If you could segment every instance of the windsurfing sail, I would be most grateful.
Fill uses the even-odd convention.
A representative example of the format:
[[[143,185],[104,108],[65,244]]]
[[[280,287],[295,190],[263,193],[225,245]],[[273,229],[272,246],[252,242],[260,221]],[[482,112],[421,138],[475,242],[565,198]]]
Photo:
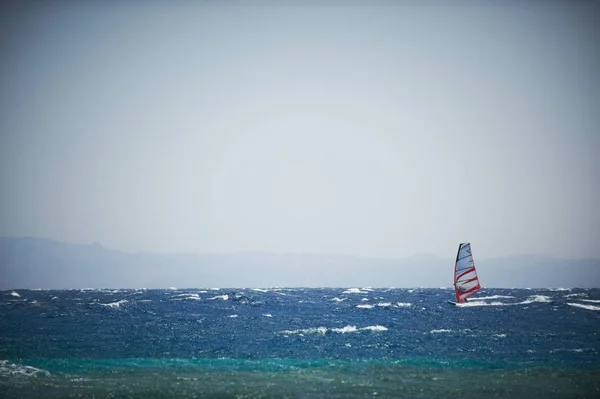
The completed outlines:
[[[456,297],[458,303],[464,302],[468,298],[480,289],[480,285],[473,258],[470,243],[461,243],[459,246],[455,262],[454,279],[454,285]]]

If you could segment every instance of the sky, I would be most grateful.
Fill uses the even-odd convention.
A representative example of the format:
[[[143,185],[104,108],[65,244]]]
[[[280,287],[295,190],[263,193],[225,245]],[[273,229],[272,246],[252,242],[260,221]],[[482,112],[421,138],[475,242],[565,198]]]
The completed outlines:
[[[0,235],[43,237],[73,243],[99,242],[105,247],[126,251],[221,253],[244,251],[290,252],[400,259],[421,253],[453,258],[459,242],[471,241],[475,256],[488,257],[517,254],[539,254],[571,258],[600,257],[600,45],[600,7],[590,2],[477,1],[429,2],[200,1],[196,2],[57,2],[3,2],[0,24]]]

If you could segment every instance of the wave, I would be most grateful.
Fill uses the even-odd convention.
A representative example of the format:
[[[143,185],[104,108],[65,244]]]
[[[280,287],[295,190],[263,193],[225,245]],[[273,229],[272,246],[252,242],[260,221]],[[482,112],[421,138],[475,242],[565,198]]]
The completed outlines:
[[[344,291],[343,290],[343,294],[365,294],[369,292],[366,290],[362,290],[359,288],[350,288]]]
[[[526,300],[521,302],[520,304],[527,304],[536,302],[540,302],[547,303],[552,302],[551,298],[547,296],[543,295],[535,295],[531,296],[527,299]]]
[[[12,376],[19,375],[29,377],[35,377],[39,374],[42,374],[46,376],[52,375],[48,371],[30,366],[15,364],[17,363],[11,363],[7,360],[0,360],[0,376]]]
[[[592,303],[600,303],[600,300],[586,299],[579,299],[579,300]]]
[[[122,300],[115,302],[111,303],[103,304],[105,303],[100,303],[100,305],[109,307],[114,308],[119,308],[121,304],[127,303],[129,301],[127,300]]]
[[[383,303],[378,303],[374,305],[370,304],[360,304],[355,307],[365,309],[371,309],[375,307],[397,308],[407,307],[411,307],[412,305],[411,303],[397,302],[398,303],[385,302]]]
[[[589,310],[594,310],[598,311],[600,310],[600,306],[589,305],[577,303],[566,303],[569,305],[575,307],[577,307]]]
[[[348,325],[341,328],[334,328],[320,327],[303,329],[291,330],[287,330],[281,331],[281,334],[288,335],[292,335],[296,334],[300,335],[311,334],[317,334],[324,335],[330,332],[343,334],[348,333],[353,333],[361,331],[369,331],[378,332],[387,331],[389,328],[379,325],[369,326],[358,328],[355,326]]]
[[[12,291],[10,294],[11,296],[16,297],[20,297],[22,296],[15,291]]]
[[[506,295],[491,295],[493,296],[479,297],[473,297],[469,298],[469,301],[481,300],[498,299],[509,299],[514,298],[514,296]]]
[[[175,300],[201,300],[201,297],[196,293],[181,293],[183,294],[178,294],[172,297],[174,301]]]
[[[509,306],[522,305],[534,303],[548,303],[552,302],[551,298],[547,296],[543,295],[533,295],[520,302],[498,302],[500,301],[492,302],[486,302],[480,299],[475,301],[474,298],[470,298],[469,302],[465,302],[456,304],[456,306],[461,307],[468,307],[491,306]],[[493,296],[496,297],[503,297],[501,296]]]
[[[462,334],[466,333],[470,333],[473,331],[469,329],[454,330],[448,329],[434,329],[429,331],[429,334],[435,334],[454,333],[458,333]],[[423,333],[426,334],[428,333]]]
[[[224,295],[220,295],[209,298],[211,300],[221,299],[226,301],[227,300],[229,299],[229,295],[225,294]]]

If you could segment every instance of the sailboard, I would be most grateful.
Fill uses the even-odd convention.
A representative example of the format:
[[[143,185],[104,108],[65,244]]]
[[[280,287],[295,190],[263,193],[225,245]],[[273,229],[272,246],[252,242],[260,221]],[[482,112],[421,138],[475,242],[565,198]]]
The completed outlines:
[[[471,296],[477,292],[481,288],[474,262],[470,243],[461,243],[459,246],[454,267],[454,288],[457,303],[447,301],[453,304],[462,303],[466,301]]]

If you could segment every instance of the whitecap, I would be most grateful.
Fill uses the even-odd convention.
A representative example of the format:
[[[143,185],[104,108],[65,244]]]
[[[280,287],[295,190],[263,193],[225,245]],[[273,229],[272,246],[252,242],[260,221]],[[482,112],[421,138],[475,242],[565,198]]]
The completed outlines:
[[[332,299],[332,301],[337,302],[341,302],[347,299],[345,298],[341,299],[336,297]]]
[[[357,330],[356,326],[351,326],[349,325],[342,328],[333,328],[332,330],[333,332],[342,333],[349,333],[356,332]]]
[[[287,335],[297,334],[301,335],[308,334],[317,334],[324,335],[329,332],[337,333],[342,334],[351,333],[355,333],[359,331],[368,331],[379,332],[389,330],[385,327],[380,325],[370,326],[360,328],[350,325],[340,328],[330,328],[322,327],[312,328],[293,330],[285,330],[280,333]]]
[[[577,297],[581,296],[585,296],[588,294],[584,293],[572,293],[574,294],[568,294],[563,296],[566,298]]]
[[[344,291],[343,290],[343,294],[354,294],[367,293],[360,290],[362,289],[356,288],[350,288]]]
[[[586,299],[579,299],[582,301],[593,303],[600,303],[600,300]]]
[[[360,304],[355,307],[365,309],[370,309],[374,307],[376,305],[364,304]]]
[[[21,375],[29,377],[33,376],[37,376],[37,374],[43,374],[47,376],[52,375],[48,371],[30,366],[15,364],[17,363],[11,363],[7,360],[0,360],[0,376],[15,375]]]
[[[443,333],[447,333],[452,332],[452,330],[446,329],[435,329],[430,331],[431,334]]]
[[[200,296],[197,294],[187,294],[186,296],[181,299],[196,300],[201,300]]]
[[[12,291],[10,294],[11,296],[16,297],[20,297],[22,296],[15,291]]]
[[[471,307],[490,306],[510,306],[519,304],[520,303],[516,303],[494,302],[474,301],[470,301],[468,302],[464,302],[455,304],[455,306],[460,307]]]
[[[121,304],[127,303],[129,301],[125,300],[121,300],[116,302],[104,304],[105,303],[100,303],[100,305],[109,307],[114,308],[119,308]]]
[[[252,291],[267,293],[269,292],[269,290],[257,288],[253,288]]]
[[[239,316],[237,314],[233,314],[228,316],[230,318],[236,318]]]
[[[413,305],[410,303],[403,302],[400,302],[396,303],[396,306],[399,307],[410,307]]]
[[[531,296],[527,299],[521,302],[520,304],[527,304],[537,302],[547,303],[552,301],[551,300],[550,297],[542,295],[535,295]]]
[[[589,310],[600,310],[600,306],[596,306],[583,304],[577,303],[566,303],[569,305],[575,307],[577,307]]]
[[[320,334],[324,335],[327,331],[327,327],[319,327],[315,328],[300,329],[294,330],[285,330],[280,333],[287,335],[298,334],[302,335],[305,334]]]
[[[213,300],[219,299],[226,300],[230,299],[228,298],[230,297],[226,294],[222,295],[216,296],[208,299]]]
[[[376,325],[374,326],[368,326],[360,329],[362,330],[379,331],[386,331],[389,329],[385,327],[380,325]]]
[[[509,299],[514,298],[514,296],[506,295],[491,295],[493,296],[477,297],[471,297],[470,296],[469,301],[483,300],[496,299]]]
[[[272,315],[270,314],[263,314],[264,317],[272,317]]]

